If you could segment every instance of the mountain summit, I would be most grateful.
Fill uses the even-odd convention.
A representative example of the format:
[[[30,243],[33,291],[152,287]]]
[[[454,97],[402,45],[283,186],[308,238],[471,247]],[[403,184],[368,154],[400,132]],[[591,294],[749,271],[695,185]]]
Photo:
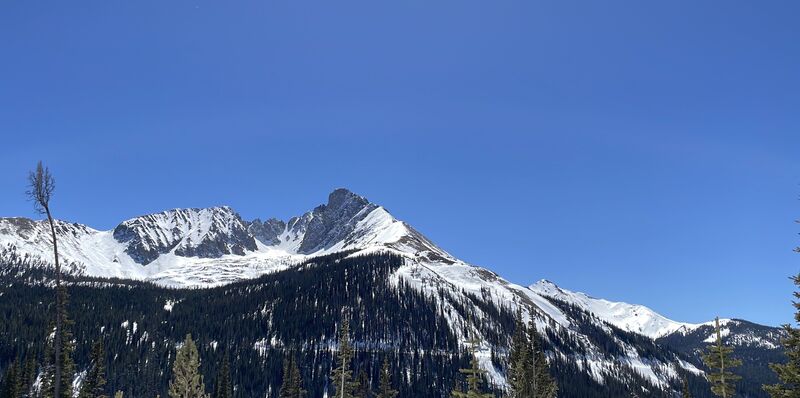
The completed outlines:
[[[152,281],[169,286],[212,286],[255,277],[261,274],[275,271],[308,257],[348,250],[389,250],[444,259],[451,257],[408,225],[396,219],[382,207],[346,189],[340,188],[330,193],[327,202],[302,215],[286,221],[275,219],[246,221],[232,208],[225,206],[218,207],[177,209],[136,217],[122,222],[111,231],[100,231],[81,224],[57,221],[60,255],[68,270],[89,276],[126,278]],[[49,237],[43,222],[22,218],[0,218],[0,248],[7,247],[48,262]]]
[[[60,253],[66,270],[74,275],[141,280],[168,287],[208,287],[221,286],[281,271],[302,273],[308,264],[329,264],[338,262],[376,264],[389,254],[395,265],[380,278],[370,272],[368,289],[412,290],[431,305],[429,313],[416,315],[440,320],[459,345],[466,346],[468,329],[484,342],[476,353],[480,364],[494,385],[505,386],[505,375],[493,362],[493,351],[503,348],[517,312],[544,332],[553,359],[558,361],[562,371],[585,375],[584,384],[646,386],[653,391],[665,391],[669,397],[679,385],[678,376],[686,373],[702,377],[701,362],[697,354],[712,332],[707,324],[692,324],[673,321],[644,306],[609,301],[563,289],[546,280],[527,287],[514,284],[487,269],[468,264],[445,252],[405,222],[396,219],[384,208],[346,189],[336,189],[329,195],[326,203],[287,221],[271,218],[246,221],[230,207],[175,209],[128,219],[110,231],[100,231],[78,223],[56,222]],[[0,218],[0,265],[23,262],[45,267],[51,262],[49,230],[44,222],[21,218]],[[740,349],[756,352],[766,361],[779,351],[780,330],[739,320],[725,320],[725,339]],[[409,336],[429,331],[406,330]],[[765,380],[751,380],[760,386]],[[484,320],[495,326],[486,327]]]

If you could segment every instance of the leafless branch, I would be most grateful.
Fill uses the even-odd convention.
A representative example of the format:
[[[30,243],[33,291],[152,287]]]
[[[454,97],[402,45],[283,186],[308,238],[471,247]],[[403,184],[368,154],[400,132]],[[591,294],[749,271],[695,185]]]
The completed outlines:
[[[31,201],[33,201],[35,210],[40,214],[46,214],[49,209],[49,203],[52,195],[55,189],[55,182],[54,178],[50,173],[48,168],[43,166],[42,162],[39,160],[36,170],[29,173],[29,186],[26,194]]]

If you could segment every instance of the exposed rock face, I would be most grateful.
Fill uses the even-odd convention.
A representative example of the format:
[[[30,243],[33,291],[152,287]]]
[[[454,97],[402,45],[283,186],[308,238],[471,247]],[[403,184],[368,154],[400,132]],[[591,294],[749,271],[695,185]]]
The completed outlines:
[[[34,220],[27,218],[16,217],[12,218],[0,218],[0,235],[15,235],[26,241],[38,243],[51,244],[52,239],[49,225],[47,220]],[[54,226],[57,236],[61,239],[77,238],[97,232],[81,224],[65,222],[66,221],[54,220]]]
[[[354,231],[358,222],[364,219],[371,212],[379,206],[371,203],[366,199],[345,189],[337,189],[330,194],[326,205],[319,206],[299,219],[291,219],[290,224],[290,232],[304,236],[298,250],[299,253],[307,254],[330,247],[343,240]]]
[[[31,232],[36,229],[38,223],[28,218],[13,217],[11,218],[6,218],[0,219],[0,234],[16,234],[23,238],[27,238]]]
[[[253,251],[257,249],[255,239],[247,232],[247,227],[238,214],[228,207],[215,207],[206,209],[177,209],[127,220],[116,227],[113,232],[113,236],[118,242],[127,244],[125,252],[139,264],[147,264],[157,259],[159,255],[173,251],[176,255],[190,257],[213,258],[228,254],[244,255],[246,251]]]
[[[281,243],[280,236],[286,229],[286,223],[280,220],[273,218],[271,218],[263,222],[259,219],[256,219],[248,225],[248,232],[256,239],[266,245],[271,246]]]

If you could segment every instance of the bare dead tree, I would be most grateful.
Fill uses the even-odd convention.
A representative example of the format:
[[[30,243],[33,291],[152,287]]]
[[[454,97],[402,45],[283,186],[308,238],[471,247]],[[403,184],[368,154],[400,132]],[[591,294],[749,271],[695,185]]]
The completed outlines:
[[[52,238],[55,265],[56,275],[56,320],[54,342],[55,365],[54,380],[54,397],[60,398],[61,380],[61,364],[62,349],[61,345],[62,335],[62,318],[59,312],[62,304],[60,292],[61,286],[61,270],[59,260],[56,233],[53,219],[50,209],[50,201],[55,189],[55,179],[50,173],[48,168],[43,166],[40,160],[37,165],[36,170],[29,173],[29,189],[25,192],[34,205],[34,209],[40,214],[46,215],[48,220]]]

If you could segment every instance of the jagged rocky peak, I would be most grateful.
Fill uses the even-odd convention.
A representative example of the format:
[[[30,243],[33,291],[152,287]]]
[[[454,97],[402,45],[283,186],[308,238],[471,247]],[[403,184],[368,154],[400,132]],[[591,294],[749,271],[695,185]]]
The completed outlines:
[[[367,199],[344,188],[339,188],[329,194],[327,203],[321,205],[299,217],[293,217],[287,222],[273,218],[264,221],[256,219],[249,223],[248,228],[249,233],[262,243],[269,246],[275,246],[283,244],[285,248],[304,254],[309,254],[329,248],[336,244],[345,240],[356,229],[358,222],[362,220],[371,212],[380,206],[370,203]]]
[[[207,208],[176,209],[139,217],[122,222],[113,231],[114,240],[127,245],[125,251],[136,262],[144,265],[153,261],[163,254],[171,252],[178,256],[191,257],[214,258],[229,254],[244,255],[246,251],[253,251],[257,249],[253,236],[248,233],[247,225],[235,211],[228,206]]]
[[[306,215],[294,224],[294,228],[301,228],[305,231],[303,235],[303,240],[298,249],[298,253],[311,253],[331,247],[337,243],[342,241],[355,230],[358,223],[369,215],[368,214],[379,207],[371,203],[367,199],[346,189],[341,188],[335,190],[329,195],[327,204],[319,206],[312,211],[310,215]]]
[[[281,243],[280,237],[286,229],[286,224],[284,221],[273,218],[263,221],[257,218],[248,224],[248,232],[256,239],[266,245],[272,246]]]

